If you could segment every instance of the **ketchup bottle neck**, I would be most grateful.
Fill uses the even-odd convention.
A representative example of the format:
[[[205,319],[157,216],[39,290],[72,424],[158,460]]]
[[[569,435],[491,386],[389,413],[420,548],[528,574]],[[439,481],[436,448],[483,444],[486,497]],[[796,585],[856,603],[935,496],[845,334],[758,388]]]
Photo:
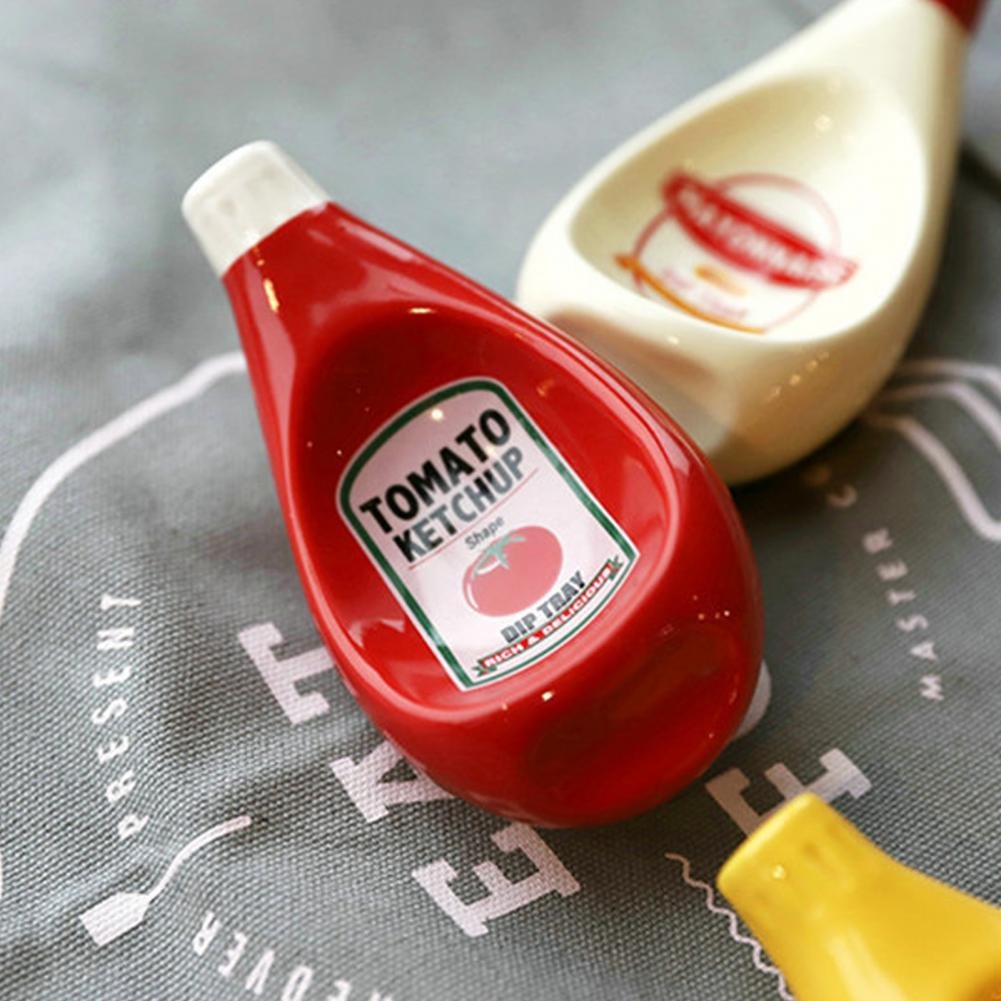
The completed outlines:
[[[198,178],[186,193],[182,203],[182,212],[218,276],[222,277],[234,262],[270,234],[302,212],[329,201],[327,193],[275,144],[263,140],[244,145],[224,157]]]

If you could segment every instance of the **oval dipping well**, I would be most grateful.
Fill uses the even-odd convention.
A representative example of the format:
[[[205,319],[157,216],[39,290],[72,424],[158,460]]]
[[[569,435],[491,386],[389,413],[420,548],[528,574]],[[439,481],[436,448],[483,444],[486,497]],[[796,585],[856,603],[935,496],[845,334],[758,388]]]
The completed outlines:
[[[571,222],[571,239],[578,252],[602,274],[657,305],[695,317],[696,297],[679,289],[677,304],[644,280],[623,257],[638,259],[657,284],[670,282],[670,271],[684,269],[693,258],[736,288],[720,288],[718,313],[712,316],[711,301],[704,317],[741,337],[765,334],[772,339],[811,339],[857,322],[893,292],[912,252],[925,210],[927,171],[913,127],[893,96],[861,81],[833,76],[774,82],[734,97],[661,139],[607,177]],[[730,261],[716,249],[699,243],[684,230],[664,190],[675,178],[692,178],[751,210],[746,226],[753,241],[758,217],[800,236],[832,258],[848,261],[849,278],[803,275],[809,285],[781,284]],[[746,310],[728,315],[724,307],[731,303]],[[824,314],[818,323],[811,313],[820,306]],[[767,231],[758,241],[770,250]],[[745,319],[749,331],[738,328]]]

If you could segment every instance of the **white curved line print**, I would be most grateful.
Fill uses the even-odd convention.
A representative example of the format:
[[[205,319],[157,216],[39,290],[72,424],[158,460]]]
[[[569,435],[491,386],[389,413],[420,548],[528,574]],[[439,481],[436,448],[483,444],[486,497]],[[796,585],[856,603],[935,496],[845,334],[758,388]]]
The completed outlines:
[[[737,943],[751,947],[753,965],[761,972],[774,976],[777,980],[777,992],[786,1001],[795,1001],[783,976],[779,970],[764,960],[762,947],[757,940],[740,932],[737,915],[730,909],[716,903],[714,892],[710,885],[692,876],[690,860],[686,856],[668,851],[664,858],[680,863],[682,870],[682,878],[687,885],[704,893],[706,905],[710,912],[727,917],[729,935]]]
[[[926,359],[909,359],[902,362],[894,372],[893,378],[904,376],[915,376],[948,375],[986,383],[993,388],[1001,395],[1001,368],[983,363],[965,361],[957,359],[928,358]]]
[[[21,546],[41,508],[61,483],[72,473],[108,448],[124,439],[151,421],[194,399],[224,376],[245,372],[246,363],[242,353],[237,351],[215,356],[202,362],[177,382],[153,394],[89,434],[58,457],[34,482],[17,507],[0,543],[0,624],[2,624],[6,600]]]
[[[876,405],[927,398],[945,398],[953,400],[986,434],[1001,455],[1001,408],[968,382],[980,382],[991,388],[1001,399],[1001,369],[984,364],[946,359],[921,359],[905,362],[894,375],[915,377],[944,376],[940,381],[892,387],[880,394]],[[870,426],[899,433],[926,459],[942,480],[968,524],[981,537],[992,542],[1001,542],[1001,518],[991,516],[961,465],[940,439],[914,416],[889,414],[874,407],[864,417]]]
[[[769,705],[772,692],[772,683],[767,663],[762,659],[758,680],[750,703],[743,719],[730,741],[730,743],[748,734],[756,727],[763,717]]]

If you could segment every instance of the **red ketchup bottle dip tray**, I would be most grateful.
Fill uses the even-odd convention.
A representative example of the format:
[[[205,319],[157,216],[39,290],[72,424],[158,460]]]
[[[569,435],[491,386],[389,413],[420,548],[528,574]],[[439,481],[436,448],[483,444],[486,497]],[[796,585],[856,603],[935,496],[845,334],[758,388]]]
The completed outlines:
[[[655,805],[698,776],[732,736],[751,700],[761,657],[762,617],[758,582],[749,546],[728,493],[700,453],[665,414],[586,350],[489,291],[341,210],[285,153],[270,143],[252,143],[223,158],[194,184],[184,200],[184,214],[228,293],[242,339],[281,504],[306,596],[346,684],[379,728],[422,770],[447,790],[501,815],[543,825],[566,826],[611,822]]]

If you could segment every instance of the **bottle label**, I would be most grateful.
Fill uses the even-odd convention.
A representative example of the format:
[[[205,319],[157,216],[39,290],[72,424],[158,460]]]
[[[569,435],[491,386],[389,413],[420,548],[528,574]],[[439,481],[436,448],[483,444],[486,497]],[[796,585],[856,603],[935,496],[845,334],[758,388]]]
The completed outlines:
[[[820,194],[800,181],[782,175],[754,173],[736,175],[711,181],[680,170],[666,177],[660,191],[662,202],[655,215],[645,224],[629,252],[614,255],[618,276],[644,295],[706,320],[749,333],[763,333],[788,321],[804,310],[819,294],[850,281],[859,265],[840,251],[840,231],[834,213]]]
[[[478,377],[448,385],[407,406],[376,433],[351,460],[338,488],[339,508],[350,529],[459,689],[478,688],[539,663],[590,624],[619,590],[638,559],[638,550],[502,384]]]

